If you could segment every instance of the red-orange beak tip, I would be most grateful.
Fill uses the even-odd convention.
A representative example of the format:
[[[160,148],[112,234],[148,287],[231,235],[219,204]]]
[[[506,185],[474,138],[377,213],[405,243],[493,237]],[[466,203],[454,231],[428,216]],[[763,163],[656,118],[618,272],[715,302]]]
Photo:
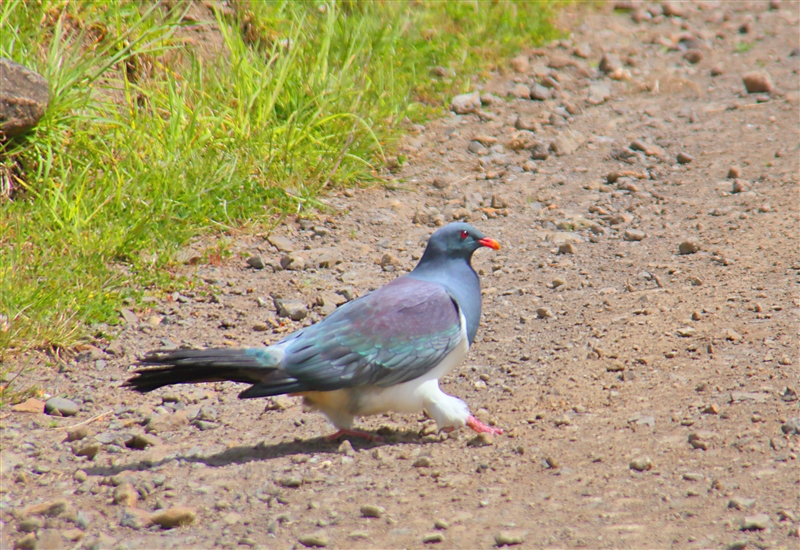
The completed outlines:
[[[483,246],[488,247],[494,250],[499,250],[501,247],[499,243],[495,240],[487,237],[480,239],[477,241]]]

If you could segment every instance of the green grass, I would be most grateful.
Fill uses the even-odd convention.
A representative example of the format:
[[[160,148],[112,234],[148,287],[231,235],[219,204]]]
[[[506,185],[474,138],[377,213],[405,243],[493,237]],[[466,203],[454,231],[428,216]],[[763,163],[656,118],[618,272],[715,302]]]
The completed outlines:
[[[344,1],[340,2],[240,1],[235,9],[210,13],[199,20],[186,14],[203,13],[203,4],[128,1],[68,2],[61,0],[6,0],[0,4],[0,54],[39,71],[50,81],[51,105],[36,128],[23,137],[0,144],[0,189],[13,187],[11,198],[0,198],[0,358],[28,349],[71,347],[100,323],[115,324],[122,303],[135,303],[143,288],[167,289],[180,284],[171,268],[175,252],[193,235],[268,228],[286,215],[320,206],[316,198],[330,188],[377,183],[379,171],[408,118],[415,122],[442,113],[451,95],[471,89],[473,76],[482,74],[517,49],[557,36],[548,20],[551,4],[519,1],[418,2]],[[434,78],[429,71],[436,66],[448,68],[454,77]]]

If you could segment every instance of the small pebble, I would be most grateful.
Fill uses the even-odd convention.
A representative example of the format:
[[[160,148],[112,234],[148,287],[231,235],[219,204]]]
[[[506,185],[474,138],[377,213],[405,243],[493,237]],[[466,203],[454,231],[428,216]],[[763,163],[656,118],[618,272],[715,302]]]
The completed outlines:
[[[135,506],[138,500],[138,493],[131,483],[123,483],[115,488],[113,495],[113,500],[115,504],[128,507],[131,507]]]
[[[696,64],[703,60],[703,51],[696,49],[690,49],[684,53],[683,58],[692,64]]]
[[[700,245],[696,241],[692,240],[685,240],[679,244],[679,255],[688,255],[696,253],[700,250]]]
[[[88,436],[89,432],[88,426],[84,425],[72,429],[68,431],[67,436],[67,441],[71,442],[76,441],[82,440]]]
[[[502,532],[495,535],[495,542],[496,546],[500,547],[505,546],[512,546],[521,544],[524,540],[523,536],[519,534],[507,532]]]
[[[550,469],[559,469],[560,467],[560,463],[558,460],[551,456],[547,456],[546,458],[545,456],[545,462]]]
[[[347,456],[351,457],[355,456],[355,451],[352,446],[351,442],[349,440],[345,440],[338,446],[338,452]]]
[[[265,265],[263,259],[259,256],[250,256],[247,260],[247,264],[255,269],[259,270],[264,269]]]
[[[761,70],[757,71],[753,71],[743,75],[742,80],[744,84],[745,88],[748,93],[768,93],[772,91],[774,87],[771,77],[766,71]]]
[[[743,519],[741,525],[741,530],[762,530],[766,529],[771,525],[771,521],[768,515],[763,513],[750,516],[748,516]]]
[[[447,521],[443,519],[438,519],[434,521],[434,527],[437,529],[442,530],[446,530],[450,527]]]
[[[50,415],[59,416],[74,416],[79,412],[80,408],[78,404],[68,399],[60,397],[52,397],[45,402],[45,412]]]
[[[428,544],[444,542],[445,538],[443,534],[438,532],[431,532],[433,533],[428,533],[424,535],[422,540],[424,544]]]
[[[306,547],[326,547],[330,544],[330,540],[326,533],[322,532],[315,533],[302,535],[297,539],[299,543]]]
[[[478,447],[491,446],[494,442],[493,436],[488,433],[479,433],[472,439],[467,442],[467,446]]]
[[[375,505],[368,504],[361,506],[360,510],[362,517],[375,518],[379,518],[383,516],[386,511],[383,507]]]
[[[640,241],[647,237],[644,231],[633,229],[626,229],[622,237],[627,241],[635,242]]]
[[[638,471],[650,471],[653,467],[653,463],[649,457],[639,457],[641,458],[636,458],[630,461],[629,465],[630,469]]]
[[[756,504],[756,499],[740,497],[733,497],[727,502],[727,507],[732,509],[743,510],[751,508]]]
[[[682,152],[681,152],[677,155],[676,159],[679,164],[688,164],[694,161],[694,157],[686,153]]]
[[[176,506],[156,513],[151,518],[152,522],[164,528],[172,528],[193,523],[196,517],[196,509],[183,506]]]
[[[553,318],[554,316],[553,312],[549,308],[543,307],[539,307],[541,308],[537,308],[536,313],[537,313],[537,317],[541,319]]]
[[[794,417],[796,418],[791,418],[781,425],[781,430],[784,434],[791,435],[800,435],[800,418]]]
[[[727,176],[728,179],[736,179],[741,177],[741,168],[737,166],[731,166],[728,171]]]
[[[575,246],[571,243],[567,242],[560,245],[558,250],[559,254],[575,254],[576,250]]]
[[[433,460],[428,456],[423,455],[418,457],[412,464],[413,467],[418,468],[428,468],[433,466]]]
[[[735,179],[732,185],[732,193],[736,194],[744,192],[749,190],[749,184],[746,180],[740,179]]]

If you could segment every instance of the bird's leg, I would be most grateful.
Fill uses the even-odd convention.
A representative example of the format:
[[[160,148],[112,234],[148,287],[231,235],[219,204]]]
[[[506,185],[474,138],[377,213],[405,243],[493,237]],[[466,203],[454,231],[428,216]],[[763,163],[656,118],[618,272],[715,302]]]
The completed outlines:
[[[343,436],[347,435],[355,437],[360,437],[366,439],[370,441],[383,441],[383,438],[377,435],[368,432],[350,429],[339,429],[338,431],[325,437],[325,440],[329,441],[333,441]]]
[[[486,425],[481,422],[476,418],[474,416],[470,416],[466,421],[466,425],[476,432],[479,433],[487,433],[494,434],[498,435],[503,434],[503,430],[498,428],[494,428]]]

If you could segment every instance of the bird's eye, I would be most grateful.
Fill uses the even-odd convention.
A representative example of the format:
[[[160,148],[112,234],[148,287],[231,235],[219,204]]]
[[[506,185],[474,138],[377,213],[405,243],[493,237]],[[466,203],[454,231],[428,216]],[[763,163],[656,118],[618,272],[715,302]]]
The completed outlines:
[[[460,238],[462,239],[466,239],[468,237],[468,233],[466,230],[462,230],[460,234]]]

